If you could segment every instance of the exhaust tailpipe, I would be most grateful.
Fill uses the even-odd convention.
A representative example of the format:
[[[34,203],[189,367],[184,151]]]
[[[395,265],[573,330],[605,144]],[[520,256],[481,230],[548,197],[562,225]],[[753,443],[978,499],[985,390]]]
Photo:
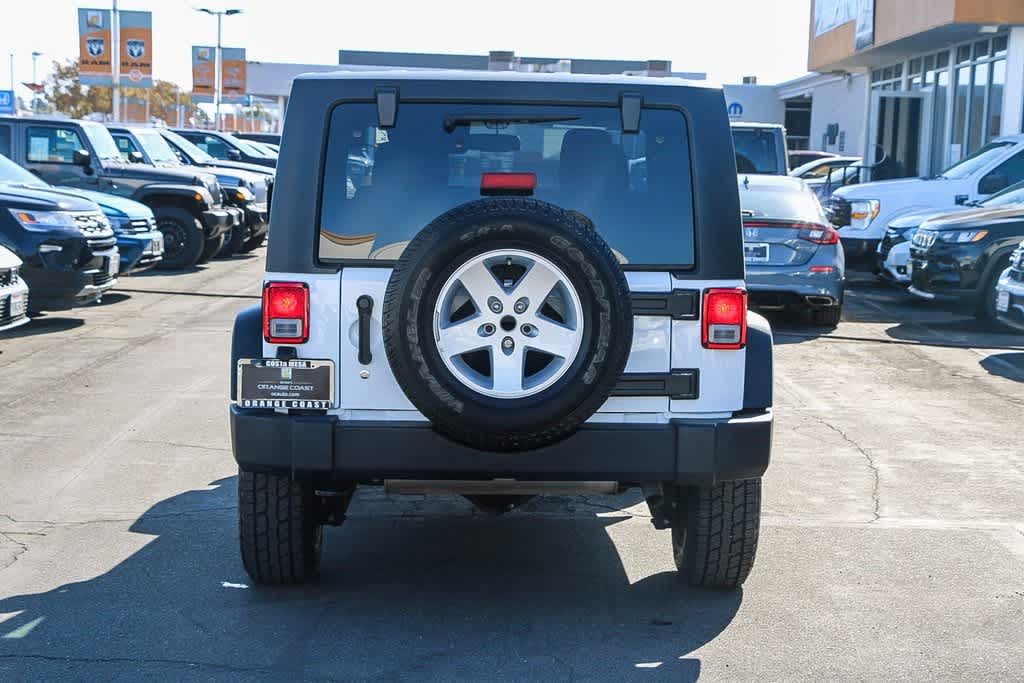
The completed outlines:
[[[813,306],[831,306],[835,304],[835,300],[831,297],[825,296],[808,296],[806,299],[807,303]]]

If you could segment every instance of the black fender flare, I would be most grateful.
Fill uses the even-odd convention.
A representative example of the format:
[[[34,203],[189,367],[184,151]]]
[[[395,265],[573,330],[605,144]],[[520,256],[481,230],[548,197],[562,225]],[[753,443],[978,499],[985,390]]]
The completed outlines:
[[[773,338],[770,324],[766,318],[754,312],[747,311],[748,330],[745,360],[745,374],[743,404],[743,411],[763,410],[772,406],[773,398]]]
[[[156,183],[140,186],[132,195],[131,199],[145,204],[155,211],[156,205],[170,205],[177,206],[186,210],[198,217],[207,205],[205,198],[202,202],[195,200],[195,193],[200,192],[208,196],[209,192],[202,186]],[[215,201],[221,198],[211,198]]]
[[[237,400],[237,361],[242,358],[261,358],[263,355],[262,304],[254,304],[243,309],[236,315],[232,332],[230,378],[230,400]]]

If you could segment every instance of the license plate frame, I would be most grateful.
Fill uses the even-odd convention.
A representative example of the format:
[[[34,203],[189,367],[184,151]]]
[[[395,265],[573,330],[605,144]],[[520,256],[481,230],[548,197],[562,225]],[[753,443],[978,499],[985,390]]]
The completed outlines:
[[[1000,290],[997,292],[996,311],[1005,313],[1009,311],[1010,303],[1010,292],[1006,290]]]
[[[767,263],[770,259],[770,245],[767,243],[744,243],[744,254],[745,262],[754,264],[761,263]]]
[[[238,359],[237,368],[237,404],[244,408],[268,408],[325,410],[333,407],[335,399],[335,362],[328,359],[297,359],[287,360],[264,358]]]

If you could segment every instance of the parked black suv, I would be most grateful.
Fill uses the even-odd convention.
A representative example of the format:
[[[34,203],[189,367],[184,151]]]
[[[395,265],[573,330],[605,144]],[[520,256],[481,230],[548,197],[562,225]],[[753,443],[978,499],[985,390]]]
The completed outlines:
[[[220,186],[212,174],[189,170],[166,169],[125,162],[108,130],[101,123],[49,117],[0,117],[0,138],[10,139],[10,158],[52,185],[80,188],[124,196],[142,202],[152,209],[165,242],[164,257],[159,268],[187,268],[215,254],[222,246],[225,233],[239,217],[223,206]]]
[[[911,268],[911,293],[930,300],[940,300],[973,308],[978,317],[991,320],[996,318],[997,293],[996,282],[1004,270],[1009,266],[1011,255],[1024,237],[1024,185],[1001,193],[972,208],[960,210],[924,221],[914,235],[910,246]]]
[[[37,186],[35,177],[0,154],[0,244],[16,254],[23,262],[19,273],[29,287],[28,311],[60,310],[99,300],[105,292],[114,286],[119,268],[119,257],[114,232],[99,206],[88,200],[69,193]]]
[[[228,257],[237,252],[247,252],[263,244],[268,227],[268,189],[270,182],[265,168],[259,173],[204,164],[202,170],[215,175],[221,187],[224,203],[241,212],[241,220],[234,223],[226,234],[224,244],[217,256]],[[129,160],[139,160],[134,155],[139,154],[144,163],[164,168],[182,168],[186,165],[164,137],[161,130],[150,127],[107,124],[122,154]]]
[[[313,575],[319,562],[323,524],[339,524],[357,485],[383,485],[389,493],[459,493],[487,511],[505,511],[536,494],[613,493],[639,486],[648,501],[656,528],[671,528],[676,566],[692,585],[733,587],[742,584],[752,567],[758,538],[761,476],[768,466],[772,426],[772,339],[766,320],[748,311],[739,200],[734,153],[723,92],[670,78],[584,77],[565,75],[362,72],[302,76],[293,83],[269,240],[262,302],[236,317],[232,343],[231,437],[239,475],[240,544],[244,566],[257,583],[295,583]],[[646,173],[629,174],[629,167],[642,158]]]
[[[205,152],[215,158],[231,161],[244,162],[263,166],[272,169],[276,168],[278,156],[272,153],[253,146],[229,133],[208,130],[180,128],[173,131],[192,142]]]

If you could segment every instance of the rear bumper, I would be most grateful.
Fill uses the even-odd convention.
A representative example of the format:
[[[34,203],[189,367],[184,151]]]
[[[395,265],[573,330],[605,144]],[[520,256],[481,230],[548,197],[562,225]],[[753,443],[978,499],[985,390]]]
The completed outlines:
[[[235,458],[242,469],[280,472],[321,479],[360,481],[391,479],[477,480],[505,478],[524,480],[650,482],[705,485],[721,481],[755,478],[765,473],[770,457],[773,418],[771,410],[717,421],[675,420],[668,424],[588,424],[563,441],[541,449],[519,453],[495,453],[476,450],[450,440],[433,430],[427,422],[346,422],[328,415],[287,415],[230,406],[232,446]]]
[[[752,308],[771,308],[790,305],[818,307],[838,304],[843,301],[844,279],[838,272],[829,274],[812,274],[803,269],[795,270],[791,273],[759,273],[757,269],[748,266],[746,283]]]

